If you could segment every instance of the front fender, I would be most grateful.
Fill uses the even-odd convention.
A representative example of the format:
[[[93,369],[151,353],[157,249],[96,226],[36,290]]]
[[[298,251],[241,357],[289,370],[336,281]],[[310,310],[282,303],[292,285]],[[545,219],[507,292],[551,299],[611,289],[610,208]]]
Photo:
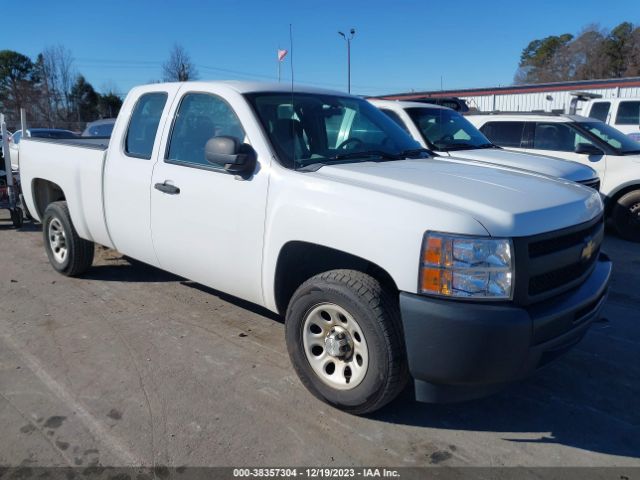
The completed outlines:
[[[274,284],[278,259],[281,250],[289,241],[302,241],[324,246],[362,258],[384,269],[393,279],[399,290],[416,293],[422,237],[427,230],[448,231],[486,236],[486,231],[479,222],[468,216],[374,190],[321,178],[312,174],[279,169],[273,171],[269,193],[269,204],[265,225],[263,268],[263,290],[265,306],[276,311]]]

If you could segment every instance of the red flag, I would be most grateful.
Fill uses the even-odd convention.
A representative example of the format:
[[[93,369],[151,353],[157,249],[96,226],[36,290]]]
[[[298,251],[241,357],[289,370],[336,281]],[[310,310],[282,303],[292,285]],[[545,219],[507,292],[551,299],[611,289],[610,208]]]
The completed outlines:
[[[288,52],[288,51],[283,49],[279,49],[277,52],[277,57],[279,62],[283,61],[286,56]]]

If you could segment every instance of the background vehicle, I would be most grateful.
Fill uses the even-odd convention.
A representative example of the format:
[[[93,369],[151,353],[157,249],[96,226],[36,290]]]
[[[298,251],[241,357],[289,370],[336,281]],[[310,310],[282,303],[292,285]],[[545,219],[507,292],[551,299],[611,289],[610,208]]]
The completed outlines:
[[[97,120],[88,124],[82,134],[83,137],[110,137],[112,133],[115,124],[116,118],[110,118],[108,119],[103,119]]]
[[[640,141],[640,98],[597,98],[584,103],[581,111],[582,115],[596,119],[606,123],[614,127],[627,135],[636,141]]]
[[[394,398],[412,374],[418,400],[453,401],[484,395],[528,374],[579,341],[599,314],[607,294],[612,263],[599,251],[603,236],[602,203],[598,192],[580,185],[535,174],[431,158],[400,127],[364,99],[324,90],[242,82],[185,82],[137,87],[127,95],[109,142],[26,140],[22,146],[23,189],[28,207],[43,224],[44,245],[52,266],[64,275],[79,275],[92,265],[94,242],[285,315],[285,336],[292,363],[304,385],[318,398],[352,413],[372,412]]]
[[[59,129],[37,128],[27,129],[27,137],[53,139],[73,139],[78,138],[78,135],[69,130]],[[22,130],[18,130],[12,134],[10,139],[11,157],[12,166],[15,170],[19,168],[20,148],[19,146],[23,136]]]
[[[420,103],[424,103],[432,105],[437,105],[451,109],[460,112],[467,112],[470,110],[465,100],[457,97],[430,97],[426,98],[415,99],[411,102]]]
[[[614,128],[602,122],[587,117],[558,114],[489,114],[487,115],[470,115],[466,117],[495,144],[517,151],[548,154],[554,157],[580,162],[597,170],[601,180],[601,193],[606,196],[607,212],[619,234],[624,238],[634,241],[640,241],[640,143],[634,141]]]
[[[460,114],[450,109],[440,106],[411,102],[390,101],[372,99],[368,100],[379,108],[425,147],[443,156],[453,156],[464,159],[487,162],[497,165],[524,169],[581,183],[599,190],[600,181],[597,174],[592,168],[578,163],[565,161],[539,155],[508,151],[493,144],[473,125]]]

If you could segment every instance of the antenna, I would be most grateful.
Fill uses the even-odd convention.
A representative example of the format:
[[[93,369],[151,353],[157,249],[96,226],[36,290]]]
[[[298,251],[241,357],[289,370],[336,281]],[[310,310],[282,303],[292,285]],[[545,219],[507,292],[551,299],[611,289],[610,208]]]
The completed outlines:
[[[290,48],[290,62],[291,78],[292,94],[293,92],[294,78],[293,57],[293,41],[292,28],[292,24],[289,24]]]

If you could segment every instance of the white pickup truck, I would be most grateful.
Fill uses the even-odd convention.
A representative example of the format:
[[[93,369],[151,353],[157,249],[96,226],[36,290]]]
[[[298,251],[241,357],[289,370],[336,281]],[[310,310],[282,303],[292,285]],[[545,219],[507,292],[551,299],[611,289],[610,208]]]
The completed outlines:
[[[107,147],[98,141],[23,139],[21,164],[24,193],[29,210],[42,222],[45,248],[53,268],[66,275],[79,275],[91,266],[95,242],[118,250],[124,254],[265,307],[285,316],[285,335],[291,361],[303,384],[316,396],[337,407],[358,414],[374,411],[393,399],[412,376],[418,401],[455,401],[485,395],[536,370],[579,341],[600,312],[607,292],[612,264],[600,250],[603,234],[603,206],[597,191],[568,181],[533,174],[432,158],[394,122],[365,100],[332,91],[238,82],[197,82],[138,86],[126,98]]]
[[[600,179],[597,172],[589,166],[541,155],[506,150],[494,144],[458,112],[443,106],[416,102],[373,99],[367,99],[395,121],[424,147],[443,157],[454,157],[461,159],[491,163],[497,166],[523,169],[569,180],[584,184],[598,190],[600,186]]]
[[[582,105],[580,113],[584,116],[597,119],[614,127],[618,130],[626,134],[634,140],[640,143],[640,98],[636,97],[634,98],[600,98],[589,100]]]

